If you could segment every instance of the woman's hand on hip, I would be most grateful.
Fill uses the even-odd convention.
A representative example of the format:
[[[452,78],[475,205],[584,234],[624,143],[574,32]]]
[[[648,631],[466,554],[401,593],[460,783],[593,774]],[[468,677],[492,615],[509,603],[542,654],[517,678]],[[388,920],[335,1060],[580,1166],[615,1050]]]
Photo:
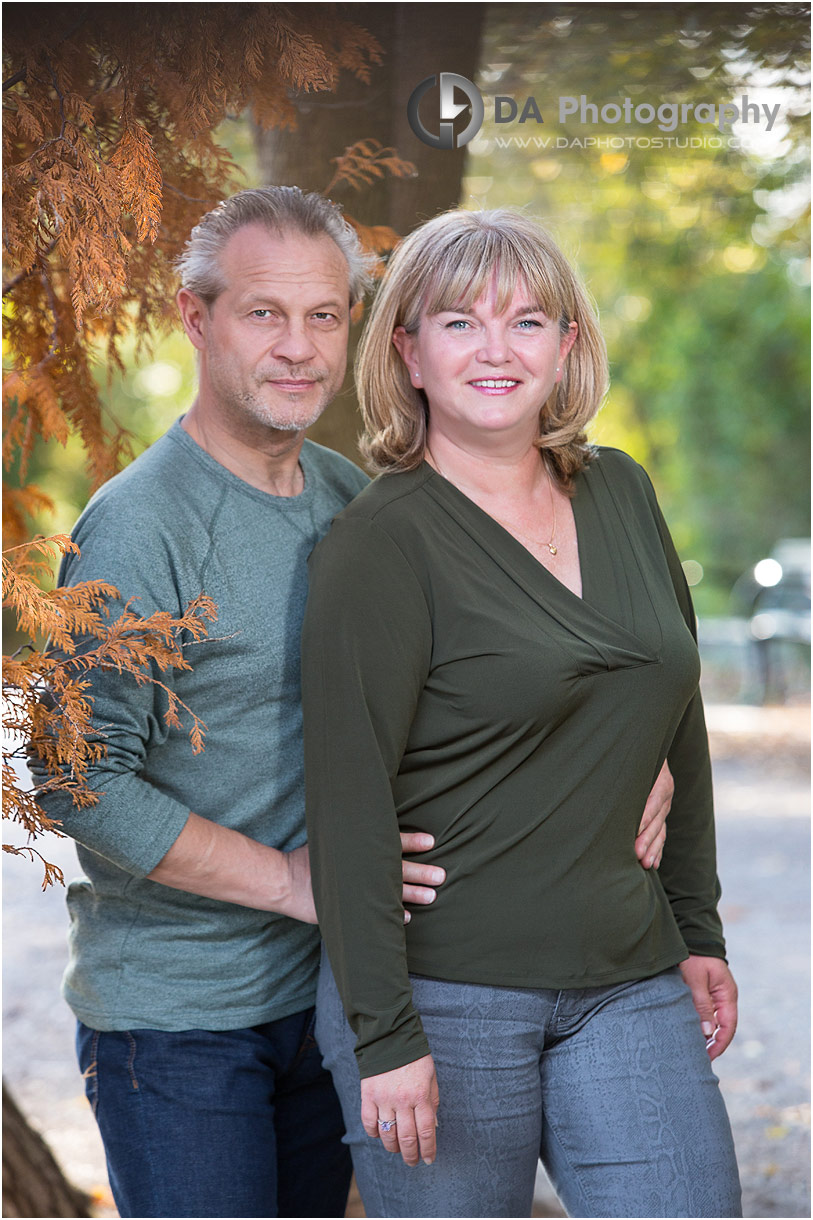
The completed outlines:
[[[405,1066],[361,1080],[361,1119],[368,1136],[381,1139],[387,1150],[401,1155],[406,1164],[415,1166],[422,1160],[429,1165],[435,1160],[438,1098],[438,1085],[432,1055],[427,1055]]]
[[[635,851],[641,865],[646,869],[659,867],[666,839],[666,820],[670,810],[675,788],[674,781],[667,762],[665,761],[648,797],[642,817],[635,843]]]
[[[697,955],[692,955],[679,965],[684,979],[691,991],[694,1004],[700,1018],[702,1030],[705,1036],[709,1058],[713,1060],[724,1052],[733,1039],[737,1025],[737,986],[726,963],[722,959]]]

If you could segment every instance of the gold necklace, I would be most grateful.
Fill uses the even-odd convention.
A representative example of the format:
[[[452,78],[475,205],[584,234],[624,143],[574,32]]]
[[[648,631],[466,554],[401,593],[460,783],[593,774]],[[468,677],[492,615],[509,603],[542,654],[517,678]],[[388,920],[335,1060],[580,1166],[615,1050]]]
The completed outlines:
[[[556,518],[556,509],[551,477],[547,466],[545,466],[552,513],[552,528],[550,539],[542,544],[547,547],[550,554],[554,557],[558,552],[558,548],[555,544]],[[533,546],[539,545],[539,540],[530,537],[514,526],[510,525],[492,513],[487,513],[510,533],[518,535]],[[431,460],[432,464],[441,475],[449,481],[454,482],[443,472],[427,443],[426,452]]]

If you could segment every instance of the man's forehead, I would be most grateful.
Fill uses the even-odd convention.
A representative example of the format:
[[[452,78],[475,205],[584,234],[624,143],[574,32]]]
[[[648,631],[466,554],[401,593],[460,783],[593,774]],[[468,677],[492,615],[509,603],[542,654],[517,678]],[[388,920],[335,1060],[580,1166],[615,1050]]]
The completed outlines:
[[[281,287],[295,285],[315,287],[321,284],[339,289],[345,296],[349,285],[349,269],[345,257],[334,241],[327,234],[311,235],[292,230],[277,231],[260,224],[253,223],[240,228],[227,242],[220,256],[220,267],[230,286],[238,289],[275,283]]]

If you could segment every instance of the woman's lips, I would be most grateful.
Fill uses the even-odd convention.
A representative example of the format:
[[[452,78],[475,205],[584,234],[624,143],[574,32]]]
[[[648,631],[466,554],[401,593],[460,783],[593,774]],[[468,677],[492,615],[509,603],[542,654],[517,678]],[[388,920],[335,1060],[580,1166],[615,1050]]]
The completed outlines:
[[[468,384],[480,392],[490,395],[498,395],[510,393],[518,386],[522,384],[519,380],[511,378],[480,378],[469,382]]]

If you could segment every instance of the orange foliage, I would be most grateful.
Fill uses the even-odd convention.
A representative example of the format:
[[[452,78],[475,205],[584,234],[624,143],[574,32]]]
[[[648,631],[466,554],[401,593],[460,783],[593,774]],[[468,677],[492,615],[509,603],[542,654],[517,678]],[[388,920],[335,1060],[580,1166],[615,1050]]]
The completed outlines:
[[[104,756],[106,748],[98,732],[91,736],[92,700],[88,675],[92,670],[111,670],[131,674],[137,683],[158,685],[167,695],[166,723],[180,730],[182,710],[192,719],[189,734],[193,752],[203,751],[206,724],[153,672],[192,668],[183,650],[208,636],[207,622],[217,618],[214,603],[203,594],[190,603],[179,619],[160,611],[146,618],[136,615],[129,601],[111,623],[109,603],[120,598],[116,588],[104,581],[88,581],[69,588],[43,590],[38,582],[51,571],[49,560],[57,552],[79,551],[65,534],[38,540],[3,553],[3,602],[16,613],[18,629],[32,635],[48,631],[52,646],[46,653],[27,645],[3,661],[3,730],[10,747],[3,752],[3,816],[19,824],[31,839],[48,830],[58,834],[58,825],[43,811],[38,798],[54,788],[70,792],[76,807],[88,807],[99,799],[87,784],[89,765]],[[29,746],[43,759],[50,776],[35,792],[24,788],[13,763],[24,761]],[[40,857],[45,868],[43,886],[63,880],[61,870],[49,863],[32,847],[3,843],[3,851]]]
[[[78,807],[98,799],[87,786],[88,766],[105,752],[104,742],[90,733],[92,669],[116,669],[162,687],[168,698],[167,721],[177,728],[185,711],[193,750],[203,749],[205,725],[155,673],[189,666],[184,642],[203,640],[216,608],[202,593],[177,620],[163,612],[141,619],[128,602],[111,622],[106,605],[119,592],[99,580],[64,589],[42,590],[51,559],[76,547],[65,535],[28,542],[28,519],[51,503],[43,491],[26,483],[26,472],[37,437],[65,444],[72,434],[80,437],[94,489],[116,472],[129,453],[127,435],[105,421],[92,371],[95,361],[122,368],[119,343],[133,329],[142,345],[175,321],[173,264],[190,230],[202,214],[235,188],[236,165],[212,135],[217,123],[249,106],[260,126],[295,127],[292,91],[332,90],[342,69],[365,81],[382,54],[374,37],[342,16],[343,5],[214,4],[66,4],[55,6],[12,5],[4,15],[4,298],[6,363],[3,405],[3,466],[18,469],[20,488],[6,488],[2,519],[9,549],[3,557],[3,597],[32,641],[50,635],[55,651],[29,644],[4,660],[3,727],[12,747],[3,753],[3,813],[29,834],[29,846],[4,845],[4,850],[41,858],[45,871],[43,887],[63,877],[30,843],[44,831],[58,832],[37,801],[44,789],[67,788]],[[337,157],[334,179],[358,186],[384,174],[413,172],[393,151],[366,140]],[[24,757],[27,740],[46,761],[50,777],[38,792],[24,790],[13,764]],[[392,229],[356,226],[364,242],[381,253],[398,241]]]
[[[337,169],[323,193],[327,195],[338,183],[345,183],[358,190],[364,186],[384,177],[387,172],[396,177],[413,177],[417,173],[414,164],[399,157],[395,149],[383,146],[375,139],[361,140],[346,148],[342,155],[331,160]],[[347,215],[348,221],[356,231],[364,248],[380,256],[389,253],[401,240],[400,235],[389,226],[367,226]],[[374,275],[378,278],[383,274],[384,264],[380,257],[373,270]]]
[[[114,473],[128,453],[126,436],[105,424],[90,366],[100,356],[112,366],[120,365],[119,340],[132,325],[142,339],[175,321],[173,262],[191,228],[205,211],[235,188],[236,167],[211,130],[226,116],[251,107],[260,125],[295,126],[289,91],[332,90],[343,68],[364,80],[381,55],[374,37],[342,16],[340,5],[215,4],[101,5],[11,6],[4,15],[4,177],[6,346],[12,371],[4,391],[4,465],[27,464],[37,435],[63,442],[72,431],[81,435],[94,488]],[[4,529],[11,544],[25,540],[32,492],[9,489],[4,501]]]

